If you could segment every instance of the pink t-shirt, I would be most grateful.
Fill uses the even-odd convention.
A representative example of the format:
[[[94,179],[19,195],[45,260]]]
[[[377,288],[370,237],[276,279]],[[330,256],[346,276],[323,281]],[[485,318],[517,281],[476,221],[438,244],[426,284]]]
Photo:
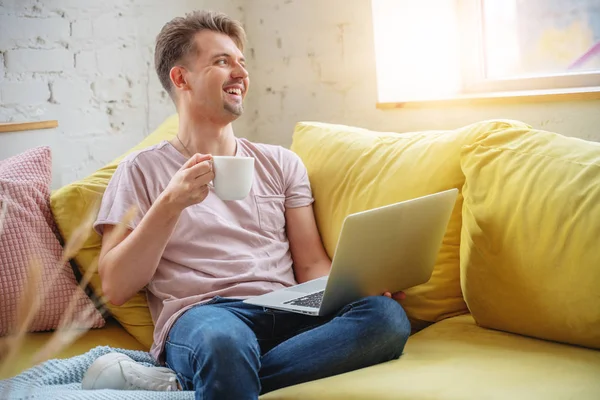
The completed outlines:
[[[211,190],[204,202],[188,207],[183,211],[161,258],[155,274],[147,286],[147,297],[155,328],[151,354],[159,361],[163,360],[163,348],[167,333],[178,316],[194,305],[209,300],[215,296],[242,298],[259,295],[296,284],[292,266],[292,260],[285,228],[285,209],[310,205],[313,201],[310,185],[305,167],[296,154],[280,146],[252,143],[245,139],[237,138],[236,156],[255,157],[255,174],[252,189],[245,200],[224,202]],[[139,207],[140,211],[129,227],[134,229],[156,199],[187,159],[168,142],[164,141],[159,144],[130,155],[120,163],[106,190],[94,228],[101,235],[104,224],[118,224],[132,205]]]

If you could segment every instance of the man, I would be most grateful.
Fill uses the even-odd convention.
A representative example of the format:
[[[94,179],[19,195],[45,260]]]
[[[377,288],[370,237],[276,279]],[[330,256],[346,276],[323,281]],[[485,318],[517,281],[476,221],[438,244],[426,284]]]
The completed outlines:
[[[317,317],[272,310],[242,303],[243,299],[328,275],[331,264],[319,236],[312,208],[313,200],[307,173],[299,157],[283,147],[252,143],[234,136],[231,123],[241,115],[249,83],[243,52],[245,34],[240,23],[218,13],[198,12],[167,22],[156,39],[155,60],[158,78],[175,103],[180,120],[177,137],[131,155],[121,162],[105,193],[95,228],[103,237],[99,268],[105,295],[117,306],[124,303],[145,286],[155,327],[152,355],[169,368],[149,368],[136,364],[122,354],[110,354],[97,360],[85,375],[83,388],[133,388],[153,390],[195,390],[197,399],[256,399],[261,393],[395,359],[401,355],[411,327],[398,301],[404,294],[368,297],[348,305],[332,316]],[[210,183],[213,178],[211,155],[246,156],[255,158],[255,176],[250,194],[245,200],[224,202],[215,195]],[[141,210],[122,237],[114,238],[110,234],[132,205]]]

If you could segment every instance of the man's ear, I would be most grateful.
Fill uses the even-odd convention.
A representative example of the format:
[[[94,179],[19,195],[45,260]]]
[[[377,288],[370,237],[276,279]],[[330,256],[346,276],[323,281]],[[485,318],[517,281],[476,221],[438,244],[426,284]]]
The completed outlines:
[[[189,90],[189,85],[186,78],[187,72],[185,68],[180,66],[173,66],[170,71],[170,78],[174,86],[175,87],[181,90]]]

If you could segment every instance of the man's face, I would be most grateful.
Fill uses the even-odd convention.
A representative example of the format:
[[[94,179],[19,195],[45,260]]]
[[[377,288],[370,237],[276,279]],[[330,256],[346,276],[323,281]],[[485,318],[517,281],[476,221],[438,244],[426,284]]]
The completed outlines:
[[[245,60],[242,53],[229,36],[208,30],[204,30],[196,34],[195,39],[198,52],[198,56],[190,56],[186,63],[185,79],[189,86],[189,92],[185,93],[185,97],[193,111],[201,113],[213,119],[223,119],[227,123],[233,121],[243,113],[243,102],[249,86],[248,74],[245,68]]]

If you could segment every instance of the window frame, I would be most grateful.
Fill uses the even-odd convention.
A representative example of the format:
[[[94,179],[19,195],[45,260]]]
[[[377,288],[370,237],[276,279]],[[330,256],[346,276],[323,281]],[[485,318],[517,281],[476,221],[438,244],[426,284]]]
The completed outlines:
[[[526,93],[534,91],[564,91],[589,88],[596,91],[600,85],[600,71],[576,72],[542,75],[524,76],[496,79],[487,78],[485,65],[484,22],[483,4],[484,0],[456,0],[459,25],[459,42],[461,66],[461,95],[491,94],[501,92],[521,92]]]

